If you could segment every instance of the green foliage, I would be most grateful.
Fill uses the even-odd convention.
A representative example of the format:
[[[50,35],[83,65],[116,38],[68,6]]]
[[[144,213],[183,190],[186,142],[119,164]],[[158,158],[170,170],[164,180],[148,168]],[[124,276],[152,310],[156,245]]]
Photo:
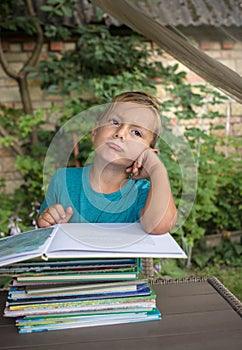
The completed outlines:
[[[220,243],[215,247],[210,248],[206,247],[205,239],[201,240],[196,243],[194,250],[193,259],[194,265],[202,269],[208,266],[221,265],[238,267],[242,267],[242,241],[238,242],[232,242],[230,238],[223,237]]]
[[[71,29],[67,28],[67,26],[61,24],[64,16],[72,18],[76,9],[76,4],[77,0],[49,0],[45,1],[45,5],[41,6],[38,10],[38,16],[31,15],[28,10],[28,6],[25,0],[1,0],[0,5],[0,28],[1,28],[10,32],[14,32],[19,31],[31,36],[35,34],[37,29],[36,24],[40,25],[43,29],[45,37],[51,39],[67,39],[71,34]],[[32,0],[32,5],[35,9],[35,1]]]
[[[18,128],[18,120],[19,118],[22,114],[22,110],[19,110],[5,106],[2,104],[0,104],[0,123],[2,127],[6,129],[16,133]]]
[[[18,131],[22,139],[24,139],[32,132],[32,128],[39,125],[43,122],[44,118],[44,111],[39,109],[36,109],[32,115],[21,115],[18,119]]]
[[[187,277],[187,271],[184,269],[180,268],[174,259],[154,259],[154,277],[159,277],[163,276],[164,279],[165,275],[167,277],[170,279],[184,278]]]
[[[1,0],[0,5],[0,28],[12,32],[20,31],[24,32],[29,35],[32,35],[36,33],[35,23],[40,23],[40,19],[29,15],[26,10],[26,2],[23,0]]]
[[[0,237],[4,237],[9,234],[15,234],[20,232],[25,231],[29,228],[33,228],[35,224],[33,219],[33,215],[29,215],[33,212],[35,217],[39,204],[36,202],[31,202],[35,197],[28,196],[28,195],[21,187],[12,194],[7,194],[3,191],[5,187],[3,183],[0,189],[0,199],[1,203],[0,214]],[[29,197],[30,202],[27,201]]]
[[[225,116],[218,112],[212,110],[210,106],[217,106],[225,101],[226,97],[206,86],[199,86],[193,87],[184,81],[184,75],[175,75],[176,67],[174,67],[169,83],[166,79],[166,88],[171,95],[172,100],[167,100],[164,105],[163,116],[170,115],[171,111],[177,118],[177,125],[181,127],[197,120],[195,127],[185,126],[184,136],[189,141],[189,145],[194,157],[194,162],[197,173],[197,186],[196,197],[189,216],[179,229],[175,229],[174,233],[178,235],[178,239],[188,254],[188,267],[191,262],[193,245],[205,235],[217,233],[226,230],[241,230],[242,225],[241,204],[241,188],[242,184],[241,161],[241,155],[242,143],[241,139],[222,136],[217,134],[217,130],[224,129],[217,122],[220,117],[222,123]],[[175,145],[174,149],[182,149],[182,139],[178,136],[175,141],[172,135],[166,148],[164,144],[159,144],[161,158],[167,167],[177,206],[181,198],[184,175],[179,167],[185,159],[172,156],[171,145]],[[163,123],[165,128],[172,127],[168,124]],[[205,121],[209,121],[210,125],[204,125]],[[164,117],[165,122],[170,117]],[[212,123],[216,117],[216,123]],[[184,170],[188,171],[189,167]]]
[[[14,142],[14,137],[9,135],[8,136],[0,137],[0,142],[3,146],[8,147],[10,147]]]
[[[6,130],[7,134],[6,136],[0,138],[0,143],[8,147],[12,146],[14,143],[18,143],[22,142],[24,145],[30,142],[30,135],[32,131],[33,127],[37,127],[44,123],[44,111],[40,109],[34,111],[33,115],[23,114],[22,110],[18,109],[10,108],[0,104],[0,122],[2,127]]]
[[[241,204],[241,187],[242,183],[241,162],[241,155],[242,143],[241,139],[222,136],[216,132],[224,128],[217,123],[220,118],[222,123],[225,116],[216,111],[212,110],[211,106],[218,106],[226,100],[225,96],[206,86],[192,86],[185,81],[185,75],[180,73],[176,74],[177,66],[173,66],[169,70],[171,74],[164,81],[164,85],[171,98],[165,101],[162,106],[162,118],[165,135],[158,145],[160,157],[167,168],[175,200],[180,212],[180,220],[182,224],[175,228],[173,233],[188,255],[186,265],[190,266],[192,262],[196,264],[195,259],[204,259],[205,263],[210,261],[205,259],[205,254],[199,254],[198,250],[193,251],[194,246],[203,239],[204,235],[214,234],[226,230],[241,230],[242,225]],[[179,128],[183,128],[185,137],[194,158],[193,167],[187,159],[192,156],[186,150],[183,135],[178,133]],[[190,206],[185,203],[194,200],[190,213],[186,220],[182,222],[183,213]],[[221,262],[228,263],[227,255],[221,254]],[[170,115],[176,116],[176,126],[170,122]],[[187,198],[183,204],[182,197],[185,190]],[[189,199],[194,191],[196,192],[196,197]],[[191,179],[196,177],[197,172],[197,190],[196,183]],[[192,180],[185,184],[186,177]],[[216,119],[216,124],[212,122]]]
[[[153,79],[157,74],[162,75],[165,70],[160,62],[152,61],[149,59],[153,52],[150,46],[143,42],[140,37],[135,36],[127,37],[113,36],[106,27],[89,25],[81,28],[77,31],[80,38],[77,43],[76,50],[64,52],[61,57],[49,52],[49,60],[42,60],[36,70],[33,69],[30,76],[40,78],[42,82],[41,87],[52,94],[60,94],[67,97],[74,96],[79,96],[80,103],[89,101],[89,105],[106,102],[113,96],[125,90],[144,90],[155,91],[155,83]]]
[[[14,148],[17,145],[23,154],[16,155],[15,170],[19,170],[23,177],[23,184],[12,193],[5,193],[5,179],[2,179],[0,186],[0,200],[1,204],[0,213],[0,234],[3,236],[13,232],[23,231],[34,227],[38,208],[43,199],[42,182],[43,184],[43,162],[48,145],[52,137],[53,133],[44,131],[42,128],[45,120],[44,110],[36,110],[33,115],[24,115],[21,110],[0,106],[1,111],[0,116],[1,126],[2,124],[9,135],[0,139],[0,142],[6,147]],[[38,145],[31,144],[31,134],[33,127],[38,127]]]
[[[0,139],[6,147],[6,140],[12,141],[8,143],[8,147],[12,147],[16,144],[20,147],[23,153],[16,156],[15,169],[20,171],[24,178],[24,182],[20,189],[16,191],[15,195],[20,199],[20,205],[29,205],[29,203],[36,201],[36,198],[42,198],[41,186],[43,169],[42,168],[42,161],[44,158],[44,153],[47,148],[46,134],[40,131],[39,132],[39,141],[38,145],[31,144],[30,137],[33,127],[38,127],[39,129],[44,122],[44,111],[39,109],[34,112],[33,115],[24,115],[21,110],[17,110],[9,108],[0,105],[2,112],[0,115],[0,119],[8,133],[7,137]],[[44,150],[42,147],[45,142]],[[21,192],[23,197],[21,199]],[[25,200],[22,199],[26,196]]]

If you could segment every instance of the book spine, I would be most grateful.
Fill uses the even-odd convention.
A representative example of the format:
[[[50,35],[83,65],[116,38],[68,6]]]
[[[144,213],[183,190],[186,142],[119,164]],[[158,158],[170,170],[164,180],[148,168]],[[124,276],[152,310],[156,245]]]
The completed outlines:
[[[53,240],[54,240],[56,233],[57,232],[60,225],[57,224],[54,229],[49,238],[47,246],[46,246],[45,250],[42,254],[41,258],[46,261],[48,261],[48,249]]]

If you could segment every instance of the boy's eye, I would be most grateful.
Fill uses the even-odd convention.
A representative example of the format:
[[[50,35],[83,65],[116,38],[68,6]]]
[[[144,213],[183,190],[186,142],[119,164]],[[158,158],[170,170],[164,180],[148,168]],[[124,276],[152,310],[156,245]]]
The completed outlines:
[[[120,124],[118,120],[114,119],[112,119],[109,121],[111,125],[119,126],[118,125]]]
[[[132,132],[135,136],[142,137],[142,135],[139,130],[133,130]]]

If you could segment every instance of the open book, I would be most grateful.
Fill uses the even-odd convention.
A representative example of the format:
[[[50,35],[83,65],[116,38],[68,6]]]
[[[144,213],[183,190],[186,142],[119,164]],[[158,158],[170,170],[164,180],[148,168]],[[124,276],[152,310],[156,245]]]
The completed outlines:
[[[186,258],[186,255],[174,239],[169,233],[162,235],[151,235],[144,232],[140,224],[136,223],[107,223],[103,224],[79,223],[67,223],[57,225],[42,229],[37,229],[6,238],[0,239],[0,266],[8,265],[13,263],[41,257],[46,260],[50,259],[69,258],[137,258],[149,257],[172,258]]]

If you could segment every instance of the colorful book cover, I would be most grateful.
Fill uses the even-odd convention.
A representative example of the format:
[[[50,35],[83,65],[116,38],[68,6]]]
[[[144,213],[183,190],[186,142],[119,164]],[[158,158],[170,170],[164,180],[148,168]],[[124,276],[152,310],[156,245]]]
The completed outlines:
[[[29,299],[29,298],[21,299],[9,297],[8,299],[9,303],[9,306],[18,305],[29,305],[32,303],[39,303],[39,305],[45,303],[62,302],[60,303],[69,302],[75,302],[87,300],[96,300],[112,298],[123,298],[137,296],[146,296],[152,294],[148,286],[149,285],[139,285],[136,290],[132,291],[121,291],[117,290],[116,292],[110,292],[91,294],[80,295],[52,296],[48,297],[48,296],[41,298],[37,297]]]
[[[30,333],[47,331],[54,330],[58,330],[74,328],[88,327],[119,324],[149,321],[154,321],[162,319],[158,308],[154,308],[150,311],[146,312],[138,312],[119,314],[115,314],[109,313],[109,314],[85,316],[75,318],[63,319],[53,322],[42,320],[41,319],[33,321],[17,320],[17,324],[19,333]]]
[[[126,258],[124,259],[104,259],[66,259],[50,261],[37,260],[37,259],[26,262],[12,264],[7,266],[0,267],[0,274],[3,275],[13,276],[24,275],[28,275],[34,273],[49,273],[55,271],[84,271],[106,269],[110,269],[133,268],[138,267],[139,263],[137,258],[131,259]]]
[[[141,285],[146,286],[148,281],[144,280],[133,280],[131,281],[113,282],[99,283],[81,284],[73,286],[74,285],[67,285],[60,287],[55,287],[50,284],[48,288],[44,288],[14,287],[10,287],[8,295],[8,300],[16,300],[40,298],[57,297],[67,296],[88,295],[92,295],[105,293],[126,292],[137,291]]]
[[[148,296],[141,296],[118,298],[99,299],[93,300],[73,301],[61,302],[28,304],[26,305],[12,305],[7,301],[4,313],[5,317],[12,317],[32,315],[40,314],[57,313],[73,312],[84,311],[90,312],[95,311],[118,309],[125,309],[137,307],[141,308],[148,308],[153,309],[156,305],[156,300],[153,292]]]

